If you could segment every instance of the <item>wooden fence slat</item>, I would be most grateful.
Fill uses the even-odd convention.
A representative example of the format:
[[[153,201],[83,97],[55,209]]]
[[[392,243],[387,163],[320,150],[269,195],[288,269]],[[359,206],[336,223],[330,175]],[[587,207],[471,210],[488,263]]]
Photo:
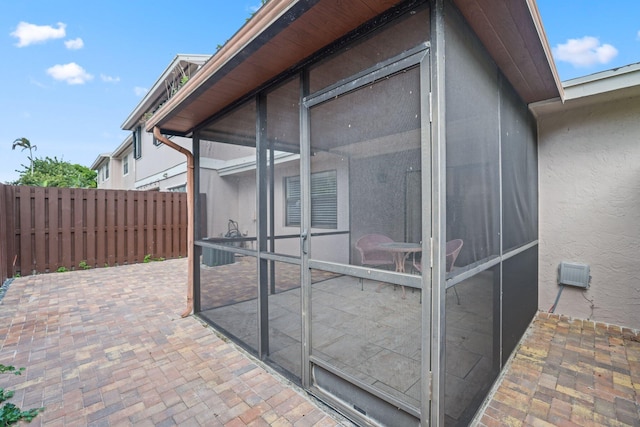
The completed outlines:
[[[12,259],[10,246],[11,240],[9,237],[11,228],[9,228],[8,221],[12,211],[13,207],[11,196],[9,191],[10,187],[0,184],[0,278],[3,283],[6,278],[13,276],[12,265]]]
[[[131,264],[136,258],[135,242],[136,232],[136,227],[135,206],[136,200],[135,196],[136,192],[132,191],[127,191],[125,196],[126,204],[126,237],[127,259]]]
[[[6,218],[7,248],[6,254],[8,258],[7,262],[8,266],[8,277],[15,276],[18,271],[17,266],[19,252],[19,246],[18,237],[15,232],[19,209],[17,204],[16,193],[17,191],[15,186],[7,186],[5,194],[6,198],[6,204],[4,205],[7,210]]]
[[[187,226],[186,222],[187,214],[187,202],[186,198],[180,197],[177,203],[179,212],[174,220],[176,224],[178,229],[177,244],[177,250],[180,254],[187,250]]]
[[[155,258],[159,256],[158,254],[165,253],[165,227],[164,229],[165,220],[164,216],[166,207],[166,202],[168,193],[158,193],[158,201],[156,207],[155,218],[156,230],[155,234],[156,238],[156,244],[154,254]]]
[[[29,214],[20,218],[19,228],[20,240],[20,246],[19,250],[20,254],[20,271],[21,275],[29,275],[33,273],[33,261],[31,227],[32,215],[33,215],[31,207],[31,187],[21,188],[18,195],[19,199],[19,207],[21,212],[29,212]]]
[[[19,258],[20,254],[20,237],[16,230],[18,229],[20,220],[20,210],[18,194],[19,188],[13,187],[10,192],[9,197],[11,197],[11,209],[7,217],[7,223],[8,227],[7,230],[10,235],[11,245],[8,254],[11,259],[11,274],[15,276],[20,270]]]
[[[107,238],[106,227],[106,192],[103,190],[97,190],[96,217],[96,262],[98,267],[101,267],[106,264],[107,266],[106,243]]]
[[[173,193],[166,193],[167,196],[165,201],[164,212],[163,224],[164,252],[171,254],[173,250],[172,243],[172,227],[171,227],[173,204]]]
[[[46,204],[47,204],[46,198],[47,196],[45,187],[35,187],[33,193],[33,221],[34,227],[33,231],[34,251],[35,258],[34,261],[34,267],[35,271],[47,270],[49,262],[47,255],[47,238],[45,230],[45,226],[48,219]]]
[[[137,262],[142,262],[145,256],[146,244],[145,213],[146,215],[146,201],[149,194],[150,193],[146,192],[137,194],[136,213],[136,258]]]
[[[172,198],[171,211],[171,219],[168,221],[171,227],[169,235],[171,236],[171,257],[175,257],[179,255],[180,251],[180,222],[179,224],[180,216],[180,200],[179,193],[174,193]]]
[[[72,266],[76,269],[79,265],[80,261],[86,261],[83,257],[86,252],[84,235],[85,231],[84,229],[85,223],[83,204],[84,190],[80,189],[72,189],[73,199],[73,211],[72,215],[73,223],[73,241],[72,262]]]
[[[116,205],[115,209],[116,213],[116,251],[117,255],[116,259],[118,264],[121,265],[125,264],[127,260],[127,256],[125,246],[126,246],[125,227],[125,222],[126,214],[125,207],[126,195],[123,190],[119,190],[116,196],[115,201]]]
[[[96,191],[90,190],[85,192],[86,223],[86,252],[84,257],[88,266],[94,267],[97,266],[96,249],[97,226],[96,225],[96,204],[98,192]]]
[[[61,221],[62,225],[60,229],[59,240],[60,240],[59,249],[58,267],[64,267],[69,268],[72,264],[72,221],[71,189],[61,187],[59,197]]]
[[[60,196],[59,188],[49,188],[47,202],[49,206],[48,209],[48,237],[47,241],[48,257],[46,271],[57,271],[59,260],[59,238],[61,231],[61,222],[59,214],[60,206],[59,200]]]
[[[156,203],[157,197],[156,198],[157,192],[147,194],[147,206],[145,222],[146,236],[147,236],[146,245],[145,255],[149,254],[153,254],[155,249],[155,214]]]
[[[16,232],[20,219],[19,220],[20,205],[19,207],[18,192],[20,190],[13,186],[7,196],[12,198],[10,203],[11,209],[7,217],[7,232],[9,233],[11,242],[8,253],[12,267],[11,268],[11,273],[14,277],[20,270],[19,258],[20,248],[19,236]]]
[[[106,222],[107,250],[106,248],[107,263],[110,265],[116,265],[116,242],[115,213],[115,192],[107,192],[106,195]]]

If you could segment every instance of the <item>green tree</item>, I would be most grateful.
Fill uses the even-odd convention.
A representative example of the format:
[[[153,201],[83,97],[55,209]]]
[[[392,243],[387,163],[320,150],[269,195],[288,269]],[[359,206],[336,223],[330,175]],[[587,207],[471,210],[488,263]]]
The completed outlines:
[[[44,187],[86,188],[97,188],[97,173],[86,167],[78,164],[72,164],[68,162],[55,158],[46,157],[33,159],[31,169],[24,165],[22,170],[16,170],[20,175],[19,179],[12,183],[15,185],[24,185]]]
[[[16,147],[21,147],[23,152],[25,149],[29,149],[29,154],[28,158],[30,162],[30,170],[33,174],[33,153],[32,155],[33,150],[37,150],[37,146],[31,144],[27,138],[21,137],[23,138],[18,138],[13,141],[12,150],[15,150]]]

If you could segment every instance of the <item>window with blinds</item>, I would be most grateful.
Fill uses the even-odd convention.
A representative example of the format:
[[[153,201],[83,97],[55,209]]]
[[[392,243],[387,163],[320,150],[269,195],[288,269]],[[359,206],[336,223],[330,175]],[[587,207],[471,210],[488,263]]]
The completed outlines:
[[[316,228],[337,229],[337,174],[335,170],[311,174],[311,226]],[[301,222],[300,176],[285,177],[286,215],[285,226],[300,226]]]

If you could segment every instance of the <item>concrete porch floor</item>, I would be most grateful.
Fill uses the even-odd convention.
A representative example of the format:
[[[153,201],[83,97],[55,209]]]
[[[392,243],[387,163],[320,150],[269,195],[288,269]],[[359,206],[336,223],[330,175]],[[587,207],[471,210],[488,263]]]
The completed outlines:
[[[195,317],[180,318],[185,302],[187,264],[185,259],[109,268],[15,278],[0,303],[0,363],[27,368],[22,376],[0,375],[0,386],[17,392],[11,401],[24,409],[42,406],[46,408],[30,425],[63,426],[168,425],[334,426],[350,424],[219,336]],[[478,417],[479,425],[492,426],[603,425],[640,426],[640,334],[636,331],[540,313]]]

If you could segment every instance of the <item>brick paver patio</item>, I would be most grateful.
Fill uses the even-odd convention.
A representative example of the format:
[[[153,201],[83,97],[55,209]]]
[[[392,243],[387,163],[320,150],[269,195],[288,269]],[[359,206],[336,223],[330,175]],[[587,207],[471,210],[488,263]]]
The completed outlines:
[[[480,418],[479,426],[533,426],[537,427],[554,426],[640,426],[640,332],[632,330],[544,313],[539,313],[517,353],[510,362],[493,396],[488,401]]]
[[[0,363],[27,368],[22,376],[2,375],[0,385],[17,392],[11,401],[23,409],[43,406],[47,409],[30,424],[34,426],[172,426],[337,426],[340,421],[293,387],[267,371],[194,317],[180,318],[185,306],[187,263],[183,259],[126,266],[24,277],[14,280],[0,303]]]
[[[0,303],[0,363],[28,368],[22,376],[1,375],[0,386],[17,391],[12,401],[24,409],[43,406],[47,409],[30,424],[36,426],[171,426],[333,426],[350,424],[221,338],[211,329],[194,317],[180,318],[185,306],[186,259],[118,267],[24,277],[14,280]],[[481,426],[640,426],[640,334],[635,331],[540,313],[478,417]]]

